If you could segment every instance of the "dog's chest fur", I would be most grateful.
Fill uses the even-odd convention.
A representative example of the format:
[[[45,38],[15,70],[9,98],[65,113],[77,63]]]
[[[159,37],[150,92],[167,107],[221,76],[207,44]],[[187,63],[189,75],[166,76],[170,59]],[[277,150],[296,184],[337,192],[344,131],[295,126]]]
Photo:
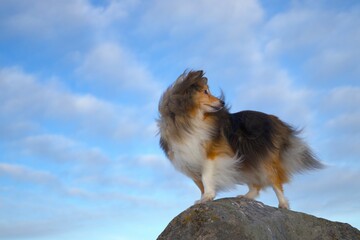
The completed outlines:
[[[203,163],[206,159],[206,151],[204,147],[204,140],[200,139],[196,136],[189,136],[181,142],[172,143],[171,146],[174,156],[173,163],[176,168],[184,173],[188,175],[190,174],[200,175],[202,168]]]
[[[211,131],[211,127],[200,120],[202,119],[194,119],[192,123],[192,129],[188,132],[184,131],[182,134],[180,139],[174,140],[169,138],[170,149],[173,155],[172,164],[179,170],[187,175],[191,175],[200,176],[201,174],[203,164],[206,159],[206,144],[211,138],[210,133]]]
[[[211,121],[205,121],[204,117],[200,115],[196,118],[191,119],[191,122],[188,121],[187,128],[180,128],[181,131],[177,132],[171,132],[168,124],[166,124],[166,120],[160,123],[160,132],[162,136],[167,143],[168,151],[167,150],[168,155],[176,169],[193,179],[202,179],[204,173],[204,169],[208,166],[209,162],[213,162],[213,173],[211,174],[214,182],[215,189],[218,190],[232,189],[239,181],[239,175],[237,171],[240,160],[236,155],[223,153],[212,159],[208,159],[207,149],[213,140],[213,135],[216,130]]]

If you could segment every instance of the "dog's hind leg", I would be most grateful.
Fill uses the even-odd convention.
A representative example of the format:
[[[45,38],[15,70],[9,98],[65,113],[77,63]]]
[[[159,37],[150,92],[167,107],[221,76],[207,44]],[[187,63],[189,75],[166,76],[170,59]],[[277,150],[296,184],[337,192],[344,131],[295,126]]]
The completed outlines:
[[[273,189],[275,192],[279,202],[279,208],[289,209],[289,204],[287,199],[285,198],[283,188],[281,183],[277,183],[272,185]]]
[[[259,194],[259,192],[261,188],[259,185],[252,184],[248,184],[249,191],[244,195],[239,195],[236,197],[244,197],[250,199],[255,199]]]
[[[282,164],[281,158],[279,153],[273,155],[271,161],[272,159],[271,164],[267,166],[268,168],[269,178],[272,187],[275,192],[279,202],[279,208],[282,208],[289,209],[289,204],[287,200],[284,195],[283,184],[287,182],[288,182],[289,179],[287,174]]]

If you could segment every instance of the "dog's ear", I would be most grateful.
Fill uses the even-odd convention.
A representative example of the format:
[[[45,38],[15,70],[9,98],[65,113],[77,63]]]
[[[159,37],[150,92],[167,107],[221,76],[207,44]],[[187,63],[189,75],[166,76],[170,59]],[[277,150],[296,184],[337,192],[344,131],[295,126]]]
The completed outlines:
[[[206,85],[208,84],[208,79],[206,77],[202,77],[203,84]]]
[[[207,85],[207,79],[208,78],[204,77],[204,72],[201,70],[197,71],[191,71],[188,73],[186,79],[184,80],[188,82],[187,83],[188,88],[192,88],[196,90],[200,90],[204,85]]]
[[[192,79],[201,79],[204,75],[204,74],[203,70],[200,70],[196,71],[191,71],[187,74],[187,78],[188,77]]]
[[[192,77],[194,81],[193,85],[197,85],[203,87],[201,86],[207,85],[208,81],[209,80],[205,77],[204,76],[205,74],[203,70],[198,70],[200,71],[192,72],[194,73]]]
[[[195,90],[199,89],[203,85],[207,83],[207,79],[204,77],[204,72],[201,70],[197,71],[190,71],[187,73],[182,74],[179,79],[175,82],[175,84],[173,88],[174,94],[183,94],[187,92],[191,89],[195,89]]]

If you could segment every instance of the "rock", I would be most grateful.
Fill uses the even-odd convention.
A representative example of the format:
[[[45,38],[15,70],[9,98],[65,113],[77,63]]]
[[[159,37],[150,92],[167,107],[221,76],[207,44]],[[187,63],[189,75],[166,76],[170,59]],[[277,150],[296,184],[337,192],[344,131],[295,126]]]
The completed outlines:
[[[267,206],[260,202],[243,198],[225,198],[203,204],[198,204],[191,207],[183,212],[173,219],[157,239],[160,240],[177,240],[190,239],[213,240],[222,239],[226,240],[245,239],[274,239],[278,240],[299,239],[303,240],[320,239],[347,239],[351,240],[360,239],[360,231],[348,224],[344,223],[334,222],[299,212]]]

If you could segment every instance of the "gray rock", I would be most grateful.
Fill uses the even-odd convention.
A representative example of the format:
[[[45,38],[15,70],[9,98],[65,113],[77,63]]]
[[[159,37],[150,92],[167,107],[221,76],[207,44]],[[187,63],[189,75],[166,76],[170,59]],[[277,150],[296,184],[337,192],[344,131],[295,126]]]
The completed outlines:
[[[203,204],[198,204],[191,207],[174,218],[160,235],[157,240],[163,240],[167,239],[172,240],[196,240],[210,240],[225,239],[229,240],[244,239],[273,239],[280,240],[299,239],[303,240],[320,239],[349,239],[353,240],[360,239],[360,231],[348,224],[344,223],[335,222],[298,212],[267,206],[260,202],[243,198],[225,198]]]

